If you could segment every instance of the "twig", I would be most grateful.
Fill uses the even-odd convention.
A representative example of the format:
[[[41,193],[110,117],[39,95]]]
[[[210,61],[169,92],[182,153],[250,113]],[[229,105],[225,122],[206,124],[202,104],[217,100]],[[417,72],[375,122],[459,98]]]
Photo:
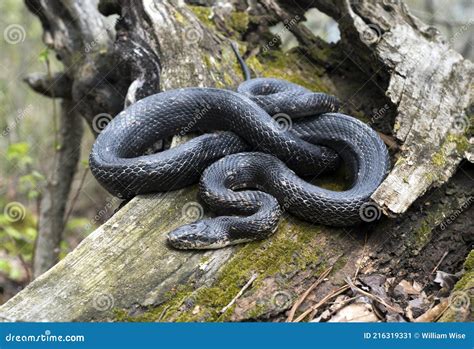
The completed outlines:
[[[316,314],[318,313],[319,307],[314,309],[313,309],[310,314],[309,317],[309,319],[310,321],[315,318]],[[326,300],[325,303],[327,302]],[[322,303],[321,305],[323,305]]]
[[[322,282],[331,271],[333,267],[332,265],[330,268],[326,269],[310,287],[298,298],[292,307],[287,318],[286,322],[292,322],[295,314],[300,305],[301,305],[310,293]]]
[[[349,278],[346,278],[346,281],[353,291],[361,294],[383,305],[387,308],[394,312],[401,314],[404,313],[400,310],[395,308],[380,297],[367,292],[355,285],[354,284]]]
[[[32,280],[32,278],[29,266],[27,262],[25,260],[20,251],[19,250],[18,257],[22,266],[25,271],[28,284],[31,280]]]
[[[426,312],[415,319],[414,322],[433,322],[437,320],[446,310],[448,308],[449,302],[447,298],[446,298],[437,305],[427,311]]]
[[[431,274],[434,274],[438,269],[441,264],[447,255],[448,255],[449,251],[446,251],[441,258],[437,264],[432,271]]]
[[[319,302],[318,303],[307,310],[292,322],[299,322],[303,320],[306,316],[316,310],[323,305],[328,301],[333,298],[344,292],[350,288],[347,284],[335,290],[326,296]]]
[[[258,275],[257,273],[253,273],[249,280],[248,281],[241,289],[238,293],[225,307],[221,309],[220,313],[222,314],[226,312],[236,301],[239,297],[240,298],[245,291],[245,290],[249,288],[253,282],[254,282]]]
[[[388,146],[390,150],[397,150],[399,147],[397,143],[394,139],[393,137],[387,135],[380,132],[377,132],[381,139],[382,139],[386,146]]]
[[[59,142],[59,134],[57,109],[55,97],[54,90],[51,90],[51,97],[53,113],[53,125],[54,141],[54,145],[53,149],[54,149],[53,161],[52,166],[53,170],[50,177],[48,181],[50,183],[55,183],[56,179],[56,171],[55,171],[57,160],[59,148],[60,147]],[[46,66],[47,72],[47,76],[50,81],[52,80],[52,75],[51,66],[48,54],[46,54],[44,62]]]
[[[358,262],[365,257],[367,250],[367,233],[365,233],[364,244],[363,253],[361,257],[357,263],[357,268],[354,275],[353,279],[357,278],[358,275],[360,271],[361,265],[362,264]]]
[[[351,302],[357,299],[360,296],[356,296],[347,299],[341,302],[340,303],[340,307],[330,312],[328,316],[331,317],[345,306]]]
[[[163,318],[166,313],[171,306],[169,305],[168,305],[165,307],[164,308],[157,319],[156,322],[160,322]]]
[[[87,166],[84,170],[78,189],[77,189],[71,202],[71,204],[67,213],[65,216],[64,223],[66,225],[73,210],[78,198],[81,191],[87,175],[89,169]]]

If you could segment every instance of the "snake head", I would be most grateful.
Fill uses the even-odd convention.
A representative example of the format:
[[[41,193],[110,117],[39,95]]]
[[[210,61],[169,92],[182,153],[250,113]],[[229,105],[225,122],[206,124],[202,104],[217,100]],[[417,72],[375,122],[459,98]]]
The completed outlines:
[[[200,220],[200,221],[182,226],[168,233],[168,241],[172,247],[179,249],[216,249],[228,245],[228,241],[225,237],[225,233],[218,233],[219,229],[211,229],[212,224],[208,224],[208,220]]]

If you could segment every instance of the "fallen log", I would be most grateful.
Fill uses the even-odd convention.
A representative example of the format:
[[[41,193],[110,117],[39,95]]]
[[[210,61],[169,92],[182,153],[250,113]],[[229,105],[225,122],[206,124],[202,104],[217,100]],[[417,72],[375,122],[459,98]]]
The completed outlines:
[[[465,133],[459,132],[456,121],[459,114],[463,119],[473,98],[465,92],[472,81],[472,64],[453,51],[426,27],[410,14],[403,3],[386,6],[374,1],[359,1],[355,4],[347,1],[316,1],[315,5],[338,21],[342,36],[341,42],[331,46],[314,37],[299,23],[289,28],[299,40],[301,47],[286,53],[278,51],[255,54],[268,37],[268,27],[296,14],[287,8],[285,1],[257,1],[255,7],[247,8],[243,1],[228,9],[188,6],[181,2],[144,0],[140,2],[116,2],[106,10],[121,11],[123,18],[117,25],[117,46],[127,67],[133,67],[125,103],[130,103],[156,91],[156,86],[146,83],[159,66],[162,90],[190,86],[234,87],[242,76],[225,34],[239,40],[241,49],[247,48],[249,65],[256,74],[285,78],[311,88],[336,94],[346,102],[345,110],[387,133],[392,129],[402,149],[391,173],[372,198],[389,214],[404,214],[395,220],[384,217],[378,222],[345,229],[309,224],[285,215],[276,234],[267,240],[215,251],[201,252],[184,252],[171,249],[166,245],[165,233],[189,220],[202,215],[203,210],[194,188],[134,198],[62,260],[0,308],[0,318],[12,321],[203,321],[265,319],[280,320],[295,301],[318,277],[323,270],[332,267],[328,282],[304,302],[320,301],[331,287],[344,285],[346,276],[356,273],[382,272],[389,276],[399,276],[399,260],[415,262],[415,256],[428,250],[440,236],[447,237],[452,227],[439,231],[444,219],[458,212],[456,219],[470,213],[468,202],[473,197],[472,188],[466,191],[466,177],[459,173],[447,184],[466,151]],[[469,234],[465,239],[449,241],[457,251],[455,259],[447,258],[442,266],[456,266],[468,254]],[[386,104],[388,108],[381,117],[364,118],[368,110],[379,109]],[[328,178],[321,178],[320,184],[333,189],[343,189],[344,182],[335,183]],[[443,57],[433,72],[431,52]],[[222,17],[234,19],[223,29]],[[361,105],[350,99],[355,95],[365,102]],[[267,33],[257,38],[250,33],[259,31]],[[435,189],[422,196],[429,188],[441,185],[440,189]],[[464,172],[472,174],[472,168],[464,167]],[[420,270],[419,277],[428,278],[427,274]],[[267,16],[263,22],[259,18],[263,13]]]

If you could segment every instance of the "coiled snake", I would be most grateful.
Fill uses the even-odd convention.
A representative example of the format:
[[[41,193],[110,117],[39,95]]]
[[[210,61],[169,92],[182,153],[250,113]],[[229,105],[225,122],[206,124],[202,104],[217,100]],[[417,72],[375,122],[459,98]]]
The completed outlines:
[[[217,248],[242,242],[265,238],[276,230],[282,211],[286,210],[307,221],[339,226],[355,224],[361,220],[359,211],[384,178],[389,168],[387,148],[374,130],[356,119],[336,112],[339,103],[335,97],[310,91],[298,85],[279,79],[259,78],[248,80],[241,84],[236,92],[213,88],[186,88],[158,93],[138,101],[117,115],[97,137],[90,155],[90,167],[94,176],[110,193],[125,198],[147,193],[175,190],[200,181],[200,196],[212,210],[225,216],[206,219],[180,227],[169,233],[168,240],[174,247],[184,249],[200,249]],[[330,191],[314,185],[302,179],[336,169],[341,157],[352,178],[351,188],[341,192]],[[189,132],[199,132],[203,134],[179,146],[153,154],[145,154],[146,150],[159,140]],[[285,130],[271,117],[276,115],[290,116],[293,121],[291,129]]]

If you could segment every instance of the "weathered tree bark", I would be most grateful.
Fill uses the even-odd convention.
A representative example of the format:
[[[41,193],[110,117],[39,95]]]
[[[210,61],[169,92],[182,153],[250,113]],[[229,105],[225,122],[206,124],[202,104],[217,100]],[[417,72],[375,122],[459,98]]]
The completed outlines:
[[[318,1],[316,6],[338,21],[341,31],[343,49],[366,73],[370,80],[379,77],[386,88],[385,94],[396,109],[396,117],[393,129],[394,136],[404,145],[390,174],[372,197],[388,214],[399,214],[405,212],[412,203],[429,189],[445,183],[453,174],[460,162],[466,155],[469,145],[466,135],[470,122],[468,113],[472,113],[473,98],[472,89],[474,68],[473,64],[451,48],[436,28],[427,26],[411,14],[403,2],[367,1],[359,1],[349,4],[343,0],[332,2]]]
[[[331,289],[342,284],[347,275],[378,272],[388,277],[407,277],[430,281],[430,272],[447,249],[449,253],[440,267],[448,271],[459,270],[473,240],[472,228],[455,235],[456,225],[446,224],[446,217],[454,216],[461,220],[472,217],[472,168],[467,165],[447,184],[422,196],[425,191],[448,180],[463,157],[468,140],[456,125],[457,116],[464,118],[473,98],[465,92],[472,81],[472,64],[451,50],[430,30],[409,14],[403,3],[382,4],[377,1],[315,1],[313,5],[339,22],[342,40],[336,45],[328,45],[313,35],[300,22],[312,1],[300,1],[301,7],[295,7],[293,1],[255,0],[250,6],[244,1],[232,1],[231,6],[191,7],[180,1],[106,1],[99,6],[103,14],[121,13],[116,29],[117,37],[113,50],[109,44],[104,57],[110,57],[119,73],[111,73],[118,79],[110,83],[129,87],[121,97],[121,103],[131,103],[158,90],[158,76],[163,90],[188,86],[234,87],[239,81],[241,74],[226,37],[236,40],[245,51],[248,64],[257,75],[285,78],[313,89],[334,93],[345,103],[343,111],[361,118],[383,133],[393,133],[402,145],[393,171],[374,195],[374,200],[389,214],[403,214],[396,219],[384,217],[377,223],[345,229],[311,225],[286,215],[275,235],[265,241],[209,252],[185,252],[172,250],[165,244],[165,233],[186,221],[190,210],[201,210],[195,188],[134,198],[64,259],[0,308],[0,316],[12,320],[86,321],[111,319],[151,321],[281,319],[299,294],[303,292],[326,266],[334,266],[329,279],[306,302],[318,301]],[[282,20],[301,44],[287,54],[267,45],[274,39],[268,28]],[[256,273],[252,286],[226,312],[221,312]],[[87,92],[91,110],[99,110],[92,97],[101,91]],[[95,18],[88,17],[82,25],[95,25],[101,16],[95,12]],[[336,189],[342,187],[323,177],[320,184]],[[61,17],[51,4],[50,21],[58,21]],[[73,78],[75,86],[84,80],[79,70]],[[100,67],[101,55],[92,58]],[[84,104],[84,114],[93,115]],[[430,51],[442,59],[433,60]],[[418,259],[419,254],[424,256],[423,265]]]

